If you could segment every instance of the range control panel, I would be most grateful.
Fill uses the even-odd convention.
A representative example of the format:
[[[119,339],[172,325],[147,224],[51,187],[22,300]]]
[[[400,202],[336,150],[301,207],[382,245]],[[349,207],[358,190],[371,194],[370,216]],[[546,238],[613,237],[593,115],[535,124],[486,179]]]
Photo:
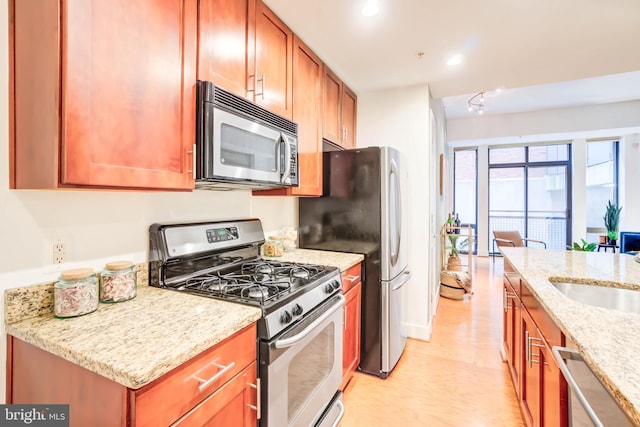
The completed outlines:
[[[207,239],[209,243],[214,243],[218,242],[225,241],[235,240],[239,238],[238,233],[238,227],[223,227],[225,228],[206,229]]]

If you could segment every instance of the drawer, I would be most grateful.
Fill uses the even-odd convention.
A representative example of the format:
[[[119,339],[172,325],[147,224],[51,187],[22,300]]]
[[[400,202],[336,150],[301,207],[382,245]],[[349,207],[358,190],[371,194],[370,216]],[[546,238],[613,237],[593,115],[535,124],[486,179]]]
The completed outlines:
[[[521,281],[522,303],[528,312],[540,331],[549,347],[565,345],[562,332],[542,306],[529,288],[527,282],[523,280]]]
[[[358,263],[342,273],[341,275],[341,279],[344,293],[348,292],[351,288],[362,281],[361,274],[361,263]]]
[[[155,381],[139,390],[135,391],[135,410],[136,426],[150,426],[169,425],[194,407],[209,395],[256,360],[256,325],[253,324],[192,359]]]

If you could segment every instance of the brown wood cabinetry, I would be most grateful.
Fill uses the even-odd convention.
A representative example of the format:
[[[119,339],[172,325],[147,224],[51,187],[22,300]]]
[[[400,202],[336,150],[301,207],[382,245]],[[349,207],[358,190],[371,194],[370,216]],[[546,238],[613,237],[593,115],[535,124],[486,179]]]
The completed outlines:
[[[315,196],[322,195],[322,120],[321,112],[322,104],[322,62],[300,39],[294,36],[293,52],[293,119],[298,125],[298,151],[299,173],[299,187],[261,191],[254,191],[255,195],[282,195]]]
[[[505,360],[508,364],[526,424],[531,427],[566,427],[568,423],[567,394],[567,385],[551,352],[551,347],[564,345],[564,338],[562,333],[536,299],[526,283],[505,260],[505,270],[503,296],[504,313],[503,322],[503,343]]]
[[[292,119],[293,111],[293,32],[260,0],[200,0],[198,31],[198,79],[208,80],[231,92],[249,99],[273,112]]]
[[[292,99],[293,33],[261,0],[256,0],[255,39],[255,55],[254,98],[255,102],[276,113],[292,120]]]
[[[342,282],[346,300],[344,308],[343,325],[343,379],[340,389],[344,390],[358,366],[360,361],[361,300],[361,264],[357,264],[346,271],[342,273]]]
[[[253,99],[253,91],[249,92],[249,75],[253,81],[255,70],[255,14],[256,0],[199,0],[198,29],[198,60],[197,75],[198,79],[210,81],[236,95]]]
[[[10,95],[11,187],[16,188],[112,187],[188,190],[193,188],[193,147],[194,139],[197,0],[177,0],[160,2],[151,0],[60,1],[10,0]]]
[[[102,420],[107,425],[134,426],[150,426],[169,425],[177,421],[181,425],[226,425],[257,426],[256,339],[256,324],[246,328],[140,389],[133,390],[16,338],[8,335],[7,402],[17,404],[65,403],[70,405],[71,426],[96,425],[97,420]]]
[[[323,93],[323,138],[333,143],[341,146],[345,148],[355,148],[356,144],[356,129],[357,97],[354,92],[345,85],[334,72],[325,66],[324,70]]]

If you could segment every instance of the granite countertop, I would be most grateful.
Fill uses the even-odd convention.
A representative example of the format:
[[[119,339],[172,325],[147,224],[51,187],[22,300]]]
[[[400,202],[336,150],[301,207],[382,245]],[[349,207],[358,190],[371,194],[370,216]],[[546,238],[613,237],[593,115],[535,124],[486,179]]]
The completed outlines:
[[[631,256],[622,254],[501,247],[504,256],[527,283],[533,293],[567,338],[571,339],[589,366],[616,399],[634,423],[640,425],[640,326],[640,314],[630,313],[583,304],[565,296],[551,284],[550,279],[570,281],[640,290],[640,264]]]
[[[352,253],[335,252],[319,250],[297,249],[295,251],[285,252],[279,257],[266,257],[264,258],[278,261],[302,263],[328,266],[337,267],[343,272],[364,260],[364,255],[360,254]]]
[[[5,293],[5,329],[7,333],[132,389],[137,389],[156,379],[261,318],[260,308],[237,304],[146,286],[139,286],[137,296],[129,301],[113,304],[100,304],[98,310],[90,314],[73,318],[61,319],[54,318],[51,306],[52,283],[8,290]]]

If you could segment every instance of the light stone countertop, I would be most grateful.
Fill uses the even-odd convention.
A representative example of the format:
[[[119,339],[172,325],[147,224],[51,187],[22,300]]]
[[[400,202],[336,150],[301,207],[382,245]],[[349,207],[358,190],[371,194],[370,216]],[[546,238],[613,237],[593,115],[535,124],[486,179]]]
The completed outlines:
[[[501,247],[501,251],[514,268],[526,282],[534,295],[566,336],[574,342],[580,354],[636,425],[640,425],[640,314],[630,313],[583,304],[567,297],[552,285],[549,279],[578,282],[640,290],[640,263],[635,262],[632,256],[622,254]]]
[[[343,272],[364,260],[364,255],[360,254],[303,249],[298,248],[294,251],[284,252],[282,257],[265,257],[263,258],[277,261],[312,264],[337,267]]]
[[[5,290],[5,332],[132,389],[138,389],[165,374],[259,319],[262,314],[259,308],[191,295],[147,286],[147,264],[138,266],[138,294],[133,300],[114,304],[100,304],[96,312],[74,318],[58,319],[53,316],[53,283],[49,283]],[[362,261],[365,256],[358,254],[299,249],[269,259],[338,267],[341,272]]]
[[[40,303],[31,291],[50,294],[53,284],[48,284],[5,291],[5,313],[9,313],[7,305],[13,303],[14,314],[5,319],[5,329],[7,333],[132,389],[138,389],[177,367],[259,319],[262,313],[259,308],[201,297],[147,286],[139,286],[137,296],[129,301],[113,304],[100,304],[98,310],[90,314],[69,319],[56,319],[48,302]],[[28,312],[21,320],[16,312],[21,302]],[[33,306],[39,307],[40,313],[34,316]]]

